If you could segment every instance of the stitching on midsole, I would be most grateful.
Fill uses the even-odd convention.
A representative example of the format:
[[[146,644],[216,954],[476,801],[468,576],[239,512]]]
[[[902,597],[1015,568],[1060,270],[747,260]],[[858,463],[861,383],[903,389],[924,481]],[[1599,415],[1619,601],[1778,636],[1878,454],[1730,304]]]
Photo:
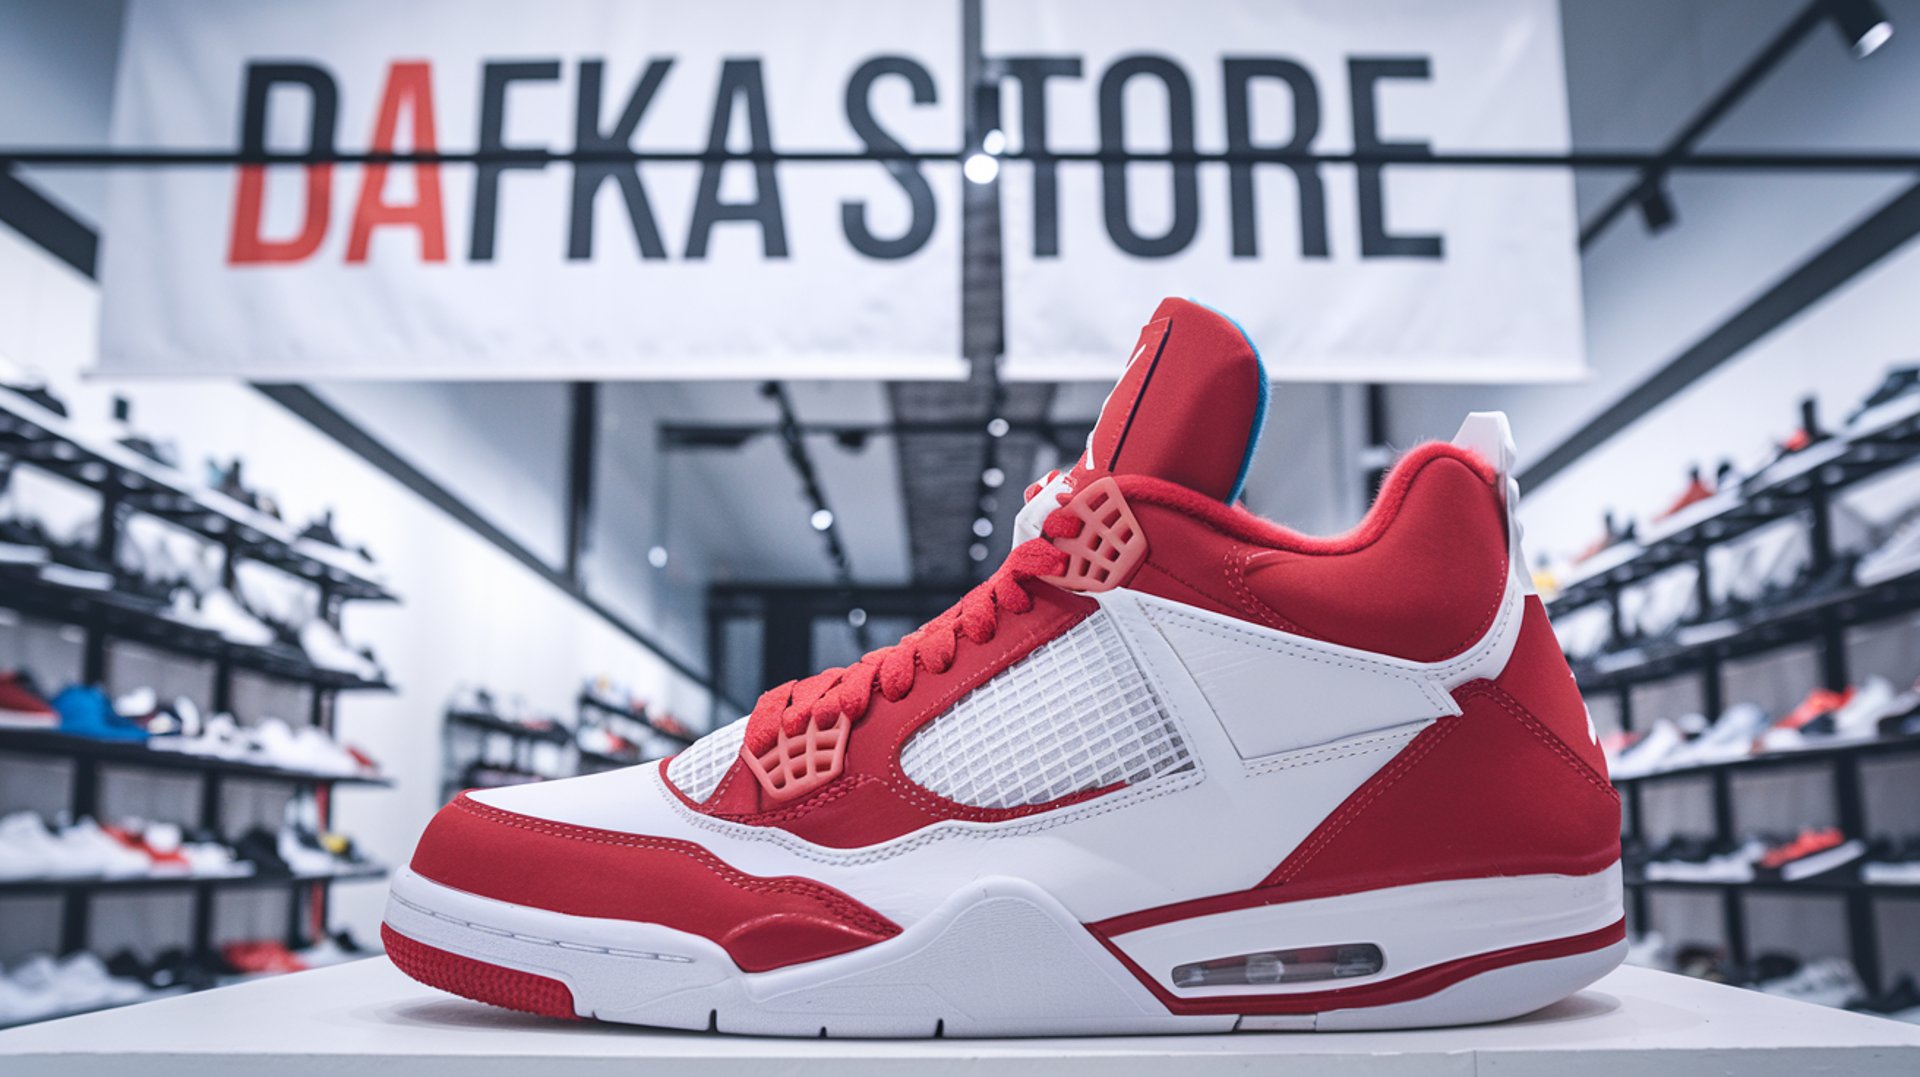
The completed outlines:
[[[425,916],[494,936],[510,938],[529,943],[574,951],[673,963],[693,963],[695,959],[684,956],[591,946],[511,932],[455,917],[430,909],[408,900],[396,893],[389,893],[392,900],[410,910]]]

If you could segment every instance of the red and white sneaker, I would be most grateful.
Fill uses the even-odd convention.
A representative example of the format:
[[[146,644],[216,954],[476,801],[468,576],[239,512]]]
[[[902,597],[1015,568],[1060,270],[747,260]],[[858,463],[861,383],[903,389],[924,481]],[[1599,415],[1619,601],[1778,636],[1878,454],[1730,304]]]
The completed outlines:
[[[1253,347],[1228,319],[1171,298],[1154,313],[1079,462],[1028,498],[1007,563],[956,606],[889,649],[764,694],[751,713],[669,761],[564,781],[464,794],[438,814],[393,886],[383,935],[395,963],[423,983],[516,1010],[668,1027],[782,1035],[958,1036],[1431,1026],[1508,1019],[1566,997],[1617,966],[1625,952],[1617,802],[1590,721],[1519,555],[1512,444],[1502,415],[1472,415],[1453,443],[1421,445],[1397,464],[1364,522],[1343,537],[1307,538],[1234,507],[1265,409],[1266,380]]]

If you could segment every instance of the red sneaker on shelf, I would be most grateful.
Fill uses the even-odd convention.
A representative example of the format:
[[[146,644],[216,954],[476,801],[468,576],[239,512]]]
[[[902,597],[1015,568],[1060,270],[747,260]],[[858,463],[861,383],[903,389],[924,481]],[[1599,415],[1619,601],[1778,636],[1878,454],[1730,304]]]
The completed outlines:
[[[1078,462],[1037,490],[1020,515],[1008,560],[954,607],[890,648],[763,695],[751,713],[663,763],[460,797],[440,812],[393,883],[383,935],[396,965],[423,983],[526,1012],[685,1028],[782,1035],[947,1036],[1410,1027],[1482,1022],[1522,1015],[1572,994],[1615,967],[1625,954],[1618,806],[1585,708],[1519,555],[1512,443],[1501,415],[1472,415],[1452,443],[1419,446],[1397,464],[1364,522],[1340,538],[1305,537],[1235,507],[1264,415],[1268,381],[1252,346],[1231,321],[1190,302],[1165,300],[1145,329]]]
[[[59,718],[57,713],[35,687],[27,675],[19,671],[0,672],[0,728],[53,730],[58,728]]]

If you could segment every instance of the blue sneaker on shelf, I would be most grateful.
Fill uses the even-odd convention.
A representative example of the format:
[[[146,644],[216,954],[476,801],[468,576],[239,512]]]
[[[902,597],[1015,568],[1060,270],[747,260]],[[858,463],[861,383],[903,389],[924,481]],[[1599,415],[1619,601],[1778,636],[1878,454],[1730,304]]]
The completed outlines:
[[[146,741],[148,734],[143,726],[123,718],[115,712],[107,695],[100,688],[75,684],[65,688],[54,697],[52,703],[60,718],[60,731],[72,735],[112,741]]]

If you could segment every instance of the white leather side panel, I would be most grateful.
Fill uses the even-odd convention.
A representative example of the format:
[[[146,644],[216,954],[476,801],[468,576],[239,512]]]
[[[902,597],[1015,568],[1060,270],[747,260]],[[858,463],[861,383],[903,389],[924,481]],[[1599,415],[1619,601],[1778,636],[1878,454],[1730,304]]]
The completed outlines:
[[[1172,647],[1205,696],[1243,761],[1344,739],[1412,722],[1460,714],[1459,708],[1435,677],[1380,661],[1367,653],[1322,645],[1188,607],[1142,597],[1142,609]]]

